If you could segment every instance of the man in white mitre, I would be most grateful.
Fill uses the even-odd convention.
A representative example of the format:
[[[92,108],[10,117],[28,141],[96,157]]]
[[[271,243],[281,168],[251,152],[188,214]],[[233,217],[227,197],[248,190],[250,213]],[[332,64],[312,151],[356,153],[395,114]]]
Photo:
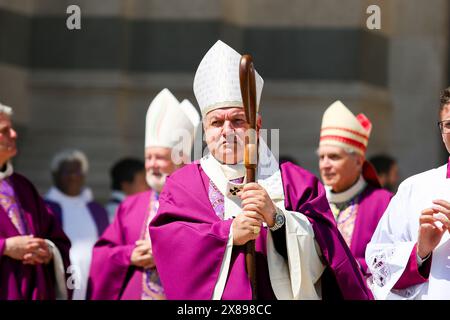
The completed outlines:
[[[259,299],[366,299],[371,296],[355,261],[337,228],[327,202],[325,191],[318,179],[306,170],[291,163],[279,164],[263,140],[259,138],[259,163],[256,176],[257,183],[248,183],[243,162],[244,139],[249,126],[245,117],[239,82],[239,68],[241,55],[222,41],[217,41],[206,54],[198,67],[194,81],[194,92],[202,114],[204,130],[209,153],[198,162],[190,164],[173,173],[167,180],[159,199],[159,211],[150,224],[150,233],[156,265],[168,299],[252,299],[253,293]],[[247,275],[245,257],[245,244],[254,239],[257,247],[255,252],[257,289],[253,292]],[[264,80],[255,72],[257,106],[259,104]],[[257,117],[257,130],[261,129],[261,116]]]

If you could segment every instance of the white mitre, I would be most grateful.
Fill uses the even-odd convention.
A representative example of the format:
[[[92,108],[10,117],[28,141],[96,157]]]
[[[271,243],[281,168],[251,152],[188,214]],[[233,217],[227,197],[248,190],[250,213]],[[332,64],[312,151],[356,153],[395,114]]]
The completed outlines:
[[[183,151],[184,155],[189,156],[194,139],[195,133],[200,122],[200,118],[198,113],[194,106],[186,99],[180,104],[173,94],[166,88],[165,88],[154,98],[149,107],[146,116],[145,148],[150,147],[156,147],[177,148]]]
[[[186,115],[191,121],[194,127],[194,132],[192,136],[194,137],[201,120],[198,112],[194,106],[188,99],[184,99],[180,104],[180,107]]]
[[[241,55],[232,48],[220,40],[213,45],[205,55],[199,65],[194,78],[193,89],[203,117],[209,112],[215,109],[233,106],[234,107],[243,107],[240,87],[239,70]],[[264,82],[260,75],[255,71],[256,94],[257,102],[257,107],[259,110],[259,104]]]

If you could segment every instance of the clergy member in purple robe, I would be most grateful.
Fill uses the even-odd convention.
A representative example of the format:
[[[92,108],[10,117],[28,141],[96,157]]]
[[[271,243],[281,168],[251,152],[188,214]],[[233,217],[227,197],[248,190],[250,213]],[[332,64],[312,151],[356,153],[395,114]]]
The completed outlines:
[[[354,256],[357,260],[364,275],[368,276],[367,265],[365,259],[365,250],[376,228],[378,223],[389,203],[392,195],[389,191],[381,188],[377,178],[376,172],[369,162],[365,161],[365,156],[372,125],[369,119],[362,114],[356,116],[340,101],[336,101],[327,109],[323,115],[318,153],[320,174],[326,190],[326,195],[340,231]]]
[[[70,263],[69,256],[70,242],[57,222],[56,218],[47,208],[44,202],[31,182],[21,175],[14,173],[11,158],[15,156],[17,151],[16,146],[17,133],[12,127],[11,118],[12,112],[11,108],[0,104],[0,299],[29,300],[60,299],[67,299],[69,293],[66,286],[65,272]]]
[[[325,190],[316,177],[307,171],[288,162],[280,166],[263,139],[259,139],[259,160],[256,179],[257,183],[246,183],[245,169],[242,162],[244,139],[248,126],[242,104],[238,72],[241,55],[219,40],[206,54],[198,67],[194,80],[194,92],[202,114],[206,141],[209,152],[199,162],[188,165],[174,172],[168,179],[159,199],[159,208],[156,217],[150,222],[150,233],[155,261],[168,299],[252,299],[251,285],[246,272],[244,245],[251,240],[256,240],[257,299],[369,299],[372,295],[366,286],[357,264],[344,240],[337,229],[325,195]],[[258,107],[264,80],[255,72]],[[258,131],[261,127],[261,117],[257,116]]]
[[[88,170],[88,160],[84,153],[79,150],[69,149],[57,153],[53,158],[51,164],[51,169],[54,185],[48,192],[45,197],[47,203],[54,213],[63,229],[71,241],[72,246],[70,250],[71,267],[70,272],[74,290],[72,298],[75,300],[84,300],[86,296],[86,292],[92,249],[95,243],[109,224],[108,216],[106,210],[98,203],[93,200],[91,189],[85,186],[85,180]]]
[[[129,197],[119,205],[115,219],[95,245],[90,273],[88,299],[115,300],[119,299],[128,300],[161,300],[166,298],[154,261],[148,228],[149,223],[157,213],[159,202],[158,197],[165,183],[167,176],[188,161],[196,129],[200,122],[200,118],[194,106],[186,99],[180,104],[168,89],[164,89],[153,100],[147,112],[146,121],[145,157],[146,179],[152,189]],[[179,131],[186,140],[180,145],[179,141],[172,138],[172,132]],[[172,154],[183,154],[182,159],[176,159]]]

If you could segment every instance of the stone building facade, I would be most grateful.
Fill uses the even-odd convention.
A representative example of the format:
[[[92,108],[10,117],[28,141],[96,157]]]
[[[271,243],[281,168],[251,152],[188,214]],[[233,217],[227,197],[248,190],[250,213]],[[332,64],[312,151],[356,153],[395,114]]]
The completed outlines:
[[[203,55],[214,42],[221,39],[242,53],[252,53],[256,68],[265,80],[261,107],[264,127],[279,128],[281,154],[295,157],[300,164],[317,174],[317,149],[322,112],[335,100],[340,99],[354,112],[364,112],[374,123],[367,155],[385,151],[398,158],[403,178],[441,164],[446,157],[436,124],[439,91],[448,85],[449,3],[445,0],[403,0],[387,1],[345,0],[333,1],[299,0],[0,0],[0,102],[15,107],[14,119],[20,134],[19,153],[15,161],[15,168],[26,175],[45,193],[50,184],[49,162],[52,155],[63,147],[75,147],[86,151],[91,163],[88,181],[98,199],[105,200],[109,193],[109,168],[114,161],[125,155],[143,157],[145,113],[151,100],[162,88],[167,87],[181,100],[186,97],[196,104],[191,87],[195,70]],[[67,30],[67,6],[74,4],[81,8],[81,30]],[[369,14],[365,11],[373,3],[381,8],[381,30],[368,30],[366,23]]]

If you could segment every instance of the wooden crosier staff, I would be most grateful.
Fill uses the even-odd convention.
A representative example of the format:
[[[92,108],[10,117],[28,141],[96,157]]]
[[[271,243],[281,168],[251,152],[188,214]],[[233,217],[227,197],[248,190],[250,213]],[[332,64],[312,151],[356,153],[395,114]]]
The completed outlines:
[[[246,170],[247,183],[254,182],[256,181],[256,172],[258,156],[257,147],[256,120],[256,93],[255,74],[252,57],[248,55],[241,56],[239,72],[240,80],[240,86],[243,104],[247,123],[250,125],[246,132],[245,139],[244,162]],[[246,243],[246,267],[249,279],[250,279],[252,290],[252,299],[257,300],[256,268],[255,255],[255,241],[253,240]]]

